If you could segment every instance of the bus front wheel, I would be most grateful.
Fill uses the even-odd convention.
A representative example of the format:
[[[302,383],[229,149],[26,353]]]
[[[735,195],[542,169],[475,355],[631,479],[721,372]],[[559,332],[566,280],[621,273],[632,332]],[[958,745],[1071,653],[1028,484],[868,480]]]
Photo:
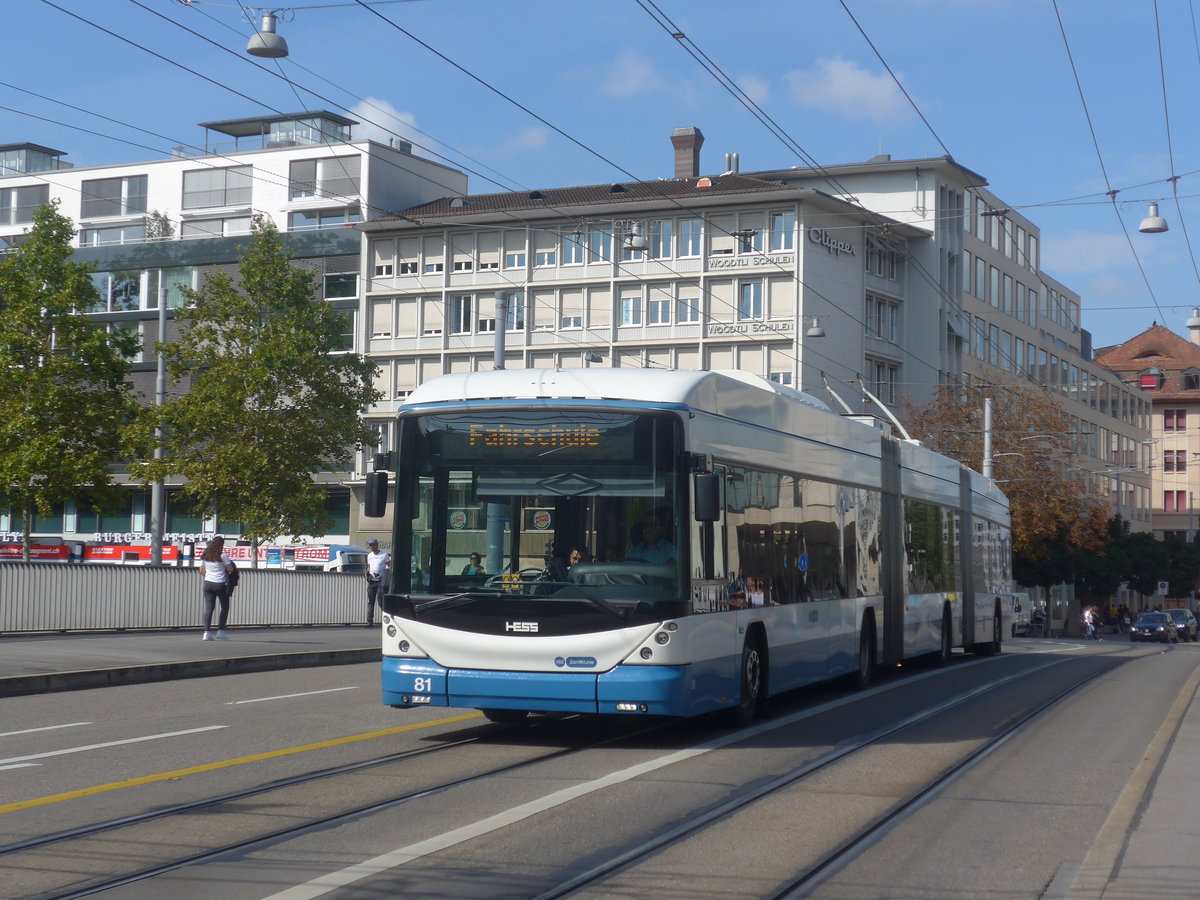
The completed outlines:
[[[742,652],[739,673],[739,703],[728,710],[727,720],[730,726],[740,728],[748,726],[758,716],[763,699],[764,679],[764,656],[759,638],[753,634],[746,638]]]

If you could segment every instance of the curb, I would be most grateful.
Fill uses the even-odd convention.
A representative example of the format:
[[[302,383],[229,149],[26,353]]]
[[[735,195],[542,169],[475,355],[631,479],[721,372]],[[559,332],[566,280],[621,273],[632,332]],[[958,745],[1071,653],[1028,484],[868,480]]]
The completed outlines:
[[[218,658],[101,669],[95,669],[28,675],[0,677],[0,697],[8,697],[175,680],[231,674],[270,671],[330,665],[341,665],[381,661],[383,652],[377,648],[361,649],[314,651],[246,657]]]

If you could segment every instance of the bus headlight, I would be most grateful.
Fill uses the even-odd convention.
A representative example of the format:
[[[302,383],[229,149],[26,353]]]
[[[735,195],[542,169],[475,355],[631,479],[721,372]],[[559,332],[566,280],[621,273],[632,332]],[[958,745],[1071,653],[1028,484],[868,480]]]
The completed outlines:
[[[666,645],[670,640],[670,635],[664,631],[656,633],[655,638],[656,643],[660,645]]]
[[[402,640],[399,642],[398,649],[403,653],[408,653],[411,647],[407,640]]]
[[[640,652],[641,658],[645,660],[649,660],[653,655],[653,650],[648,647],[643,647]]]
[[[389,624],[386,629],[386,633],[388,637],[393,638],[397,636],[397,630],[395,626],[391,624]]]

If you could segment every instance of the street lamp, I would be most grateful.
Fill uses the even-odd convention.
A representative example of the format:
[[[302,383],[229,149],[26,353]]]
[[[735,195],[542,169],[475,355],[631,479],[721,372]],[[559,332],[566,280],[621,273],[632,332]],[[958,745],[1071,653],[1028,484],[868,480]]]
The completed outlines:
[[[276,33],[276,19],[278,14],[292,10],[277,9],[262,12],[261,19],[260,31],[251,38],[246,49],[247,54],[257,57],[273,59],[287,57],[289,52],[286,41]]]

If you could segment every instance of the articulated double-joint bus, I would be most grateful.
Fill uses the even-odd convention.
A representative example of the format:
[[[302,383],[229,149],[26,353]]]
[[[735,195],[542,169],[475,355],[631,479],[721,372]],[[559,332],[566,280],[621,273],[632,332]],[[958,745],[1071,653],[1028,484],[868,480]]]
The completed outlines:
[[[399,411],[395,453],[395,563],[384,601],[382,690],[387,705],[475,707],[495,721],[518,721],[530,711],[685,716],[726,709],[735,722],[748,722],[776,693],[845,675],[866,687],[875,669],[925,655],[945,662],[956,648],[994,654],[1007,631],[1012,589],[1008,502],[993,484],[956,462],[853,417],[837,416],[815,398],[745,373],[585,369],[500,371],[436,377],[413,392]]]

